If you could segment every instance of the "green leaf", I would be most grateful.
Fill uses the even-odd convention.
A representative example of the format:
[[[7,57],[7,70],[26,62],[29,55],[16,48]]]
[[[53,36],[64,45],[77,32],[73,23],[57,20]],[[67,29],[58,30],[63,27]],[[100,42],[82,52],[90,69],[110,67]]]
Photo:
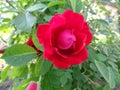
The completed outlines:
[[[76,11],[76,0],[70,0],[73,11]]]
[[[15,44],[17,45],[14,45],[10,47],[7,49],[6,50],[2,57],[4,59],[5,59],[6,62],[11,65],[15,66],[19,66],[24,65],[28,63],[30,61],[35,57],[36,57],[36,52],[32,47],[22,44],[24,45],[20,44]]]
[[[90,63],[90,68],[95,71],[97,71],[97,69],[94,63]]]
[[[0,31],[4,32],[8,32],[9,24],[2,24],[0,27]]]
[[[75,1],[77,0],[70,0],[73,11],[78,12],[79,13],[83,7],[82,1],[80,0]]]
[[[78,12],[78,13],[82,10],[83,6],[83,4],[81,0],[78,0],[76,3],[76,12]]]
[[[41,12],[44,12],[47,8],[47,6],[43,4],[36,4],[26,9],[27,11],[32,12],[38,10]]]
[[[106,81],[109,83],[109,73],[106,65],[103,63],[99,61],[95,61],[95,63],[99,71]]]
[[[53,16],[47,15],[45,16],[44,17],[45,21],[49,22],[52,17]]]
[[[96,19],[97,21],[100,25],[104,25],[109,26],[109,24],[106,20],[100,19]]]
[[[35,77],[36,76],[35,72],[35,68],[36,64],[35,63],[31,63],[29,67],[29,71],[31,74],[31,78],[32,76]]]
[[[40,67],[40,75],[45,75],[49,70],[52,64],[50,64],[52,63],[46,60],[42,60]]]
[[[49,7],[51,7],[57,5],[64,5],[66,3],[63,1],[53,1],[49,3],[48,6]]]
[[[115,6],[119,9],[120,9],[120,2],[115,2]]]
[[[36,76],[45,75],[49,70],[52,64],[48,61],[43,59],[43,57],[39,57],[37,60],[37,62],[35,66],[35,74]]]
[[[107,86],[106,84],[102,90],[111,90],[110,86],[109,85],[108,83]]]
[[[108,67],[109,75],[109,82],[110,88],[115,88],[115,78],[113,77],[115,77],[113,72],[111,68],[112,67]]]
[[[7,66],[1,73],[1,79],[3,83],[5,80],[6,80],[8,71],[9,71],[10,67],[11,66]]]
[[[117,71],[118,71],[118,66],[115,62],[111,61],[108,61],[109,64]]]
[[[5,18],[4,17],[3,22],[10,22],[10,18]]]
[[[114,75],[115,82],[116,84],[120,84],[120,76],[119,72],[118,72],[113,68],[111,68],[112,71]]]
[[[37,90],[42,90],[41,87],[41,76],[39,76],[38,85],[38,86]]]
[[[36,17],[31,14],[32,13],[27,12],[25,13],[21,13],[14,19],[13,23],[13,25],[14,23],[17,28],[18,32],[24,31],[25,32],[31,32],[31,30],[33,26],[36,22]]]
[[[99,53],[98,53],[96,57],[97,60],[102,61],[106,61],[106,58],[103,54]]]
[[[72,76],[70,72],[66,72],[65,74],[66,78],[71,80],[72,78]]]
[[[60,82],[60,76],[56,75],[56,71],[59,69],[54,70],[56,69],[52,70],[54,69],[52,69],[48,71],[47,74],[46,74],[43,76],[41,76],[41,86],[42,90],[60,90],[57,88],[60,88],[61,83]],[[54,88],[55,88],[56,89],[54,89]]]
[[[37,60],[35,67],[35,74],[36,76],[40,76],[40,69],[39,68],[41,67],[42,57],[39,57]]]
[[[96,15],[96,13],[91,7],[90,9],[90,13],[94,15]]]
[[[65,85],[67,83],[67,79],[65,75],[64,74],[61,78],[60,76],[60,81],[62,85]]]
[[[42,46],[38,41],[38,39],[36,35],[36,30],[33,30],[32,35],[32,39],[34,44],[39,50],[43,51],[43,47]]]
[[[28,72],[28,67],[26,66],[21,66],[17,67],[14,67],[12,70],[12,72],[10,76],[11,79],[14,79],[18,77],[20,78],[21,77],[27,76]]]
[[[96,53],[95,50],[94,50],[90,48],[88,49],[89,55],[89,60],[94,61],[96,57]]]
[[[24,79],[26,80],[22,82],[17,88],[17,90],[25,90],[29,82],[33,80],[30,78],[27,79]]]
[[[101,0],[103,1],[110,2],[112,0]]]

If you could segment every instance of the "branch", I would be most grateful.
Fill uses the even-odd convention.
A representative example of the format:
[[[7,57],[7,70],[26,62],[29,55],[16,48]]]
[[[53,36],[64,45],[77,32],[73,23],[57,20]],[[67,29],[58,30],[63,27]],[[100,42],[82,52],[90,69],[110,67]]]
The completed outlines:
[[[0,36],[0,39],[5,43],[7,42]]]
[[[108,2],[100,1],[103,5],[107,5],[118,10],[119,10],[115,5],[114,3]]]
[[[5,1],[12,7],[16,9],[8,0]]]

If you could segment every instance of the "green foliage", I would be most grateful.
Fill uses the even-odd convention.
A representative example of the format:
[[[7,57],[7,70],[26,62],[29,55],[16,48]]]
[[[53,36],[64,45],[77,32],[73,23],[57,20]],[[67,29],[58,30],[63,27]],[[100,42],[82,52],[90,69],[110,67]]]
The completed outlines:
[[[8,48],[3,55],[2,58],[4,58],[7,63],[14,66],[18,66],[25,65],[26,64],[34,58],[36,57],[36,51],[32,48],[26,45],[22,44],[17,44],[19,45],[14,45]]]
[[[16,67],[12,69],[10,77],[12,80],[18,77],[20,78],[26,76],[28,73],[28,67],[26,66],[19,66],[21,67]]]
[[[36,35],[36,30],[33,30],[32,33],[32,39],[35,46],[42,51],[43,51],[43,49],[42,45],[39,44],[38,39]]]
[[[110,0],[5,0],[8,2],[0,1],[0,40],[3,40],[8,47],[5,52],[2,57],[9,65],[1,73],[1,79],[3,83],[7,77],[13,80],[13,90],[25,90],[28,84],[32,81],[38,82],[39,86],[39,90],[114,90],[116,87],[116,85],[120,85],[120,35],[118,31],[117,25],[115,25],[118,17],[114,17],[114,18],[110,16],[111,11],[108,11],[102,3],[105,2],[111,3]],[[58,69],[53,66],[48,60],[44,60],[41,53],[37,53],[33,48],[26,45],[25,44],[29,37],[33,36],[32,37],[34,45],[40,50],[43,51],[43,47],[40,45],[36,36],[36,32],[38,24],[45,23],[49,22],[52,16],[57,13],[61,13],[67,9],[71,9],[75,11],[84,15],[85,19],[89,24],[91,30],[93,34],[93,40],[90,46],[87,47],[89,54],[88,60],[80,65],[73,66],[68,69]],[[117,0],[114,4],[119,10],[120,4]],[[6,38],[6,33],[8,37]]]
[[[35,5],[30,7],[26,9],[26,11],[31,12],[38,10],[40,11],[38,12],[44,12],[47,8],[47,6],[43,4],[35,4]]]
[[[44,75],[49,71],[52,64],[48,61],[46,60],[42,60],[41,63],[40,68],[40,72],[39,70],[40,74],[40,75]],[[38,68],[37,67],[37,69],[38,69]]]
[[[110,88],[115,88],[115,77],[116,77],[113,72],[112,70],[114,70],[110,67],[107,67],[104,63],[97,61],[95,61],[95,63],[97,67],[101,74],[104,78],[109,84]]]
[[[57,5],[63,5],[67,2],[61,1],[53,1],[49,3],[48,6],[49,7],[51,7]]]
[[[101,62],[97,61],[95,61],[95,63],[98,69],[107,82],[109,83],[109,75],[108,70],[105,64]]]
[[[8,74],[8,72],[10,68],[10,66],[7,66],[1,73],[1,79],[3,83],[6,79]]]
[[[72,83],[72,79],[71,72],[69,70],[63,71],[65,70],[55,69],[51,69],[49,72],[44,75],[41,79],[41,88],[44,90],[49,90],[47,89],[52,90],[71,90]]]
[[[74,11],[79,12],[82,10],[83,6],[82,1],[81,0],[75,1],[77,0],[70,0],[72,8]]]
[[[17,16],[16,17],[13,22],[13,25],[14,23],[18,31],[22,30],[23,31],[27,32],[31,32],[32,27],[36,22],[36,17],[31,14],[29,12],[23,13],[22,13]]]

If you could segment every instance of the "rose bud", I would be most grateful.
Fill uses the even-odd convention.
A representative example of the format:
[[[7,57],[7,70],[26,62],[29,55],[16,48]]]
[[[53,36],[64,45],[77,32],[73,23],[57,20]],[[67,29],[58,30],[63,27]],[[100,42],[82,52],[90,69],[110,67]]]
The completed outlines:
[[[35,82],[30,83],[27,87],[26,90],[37,90],[38,84]]]
[[[32,40],[32,38],[31,36],[27,42],[27,45],[33,47],[35,49],[37,53],[38,53],[42,52],[37,48],[35,46]]]

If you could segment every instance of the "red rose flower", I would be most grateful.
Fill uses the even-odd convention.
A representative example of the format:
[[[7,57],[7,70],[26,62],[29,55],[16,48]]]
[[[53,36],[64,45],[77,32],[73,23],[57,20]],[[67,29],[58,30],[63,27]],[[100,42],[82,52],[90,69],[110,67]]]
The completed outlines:
[[[89,27],[87,23],[84,19],[83,15],[80,14],[72,11],[73,10],[67,10],[62,14],[57,14],[53,16],[53,17],[48,24],[41,24],[38,26],[37,35],[38,39],[40,44],[42,44],[44,48],[43,57],[48,60],[52,62],[56,67],[61,68],[68,68],[72,65],[74,65],[79,64],[83,62],[87,59],[88,55],[88,53],[86,49],[86,46],[91,42],[92,38],[92,33],[90,31]]]
[[[37,90],[38,85],[37,84],[36,82],[34,82],[30,83],[27,87],[26,90]]]
[[[27,45],[33,47],[36,51],[38,53],[41,51],[37,49],[34,44],[32,40],[32,38],[31,36],[27,42]]]

